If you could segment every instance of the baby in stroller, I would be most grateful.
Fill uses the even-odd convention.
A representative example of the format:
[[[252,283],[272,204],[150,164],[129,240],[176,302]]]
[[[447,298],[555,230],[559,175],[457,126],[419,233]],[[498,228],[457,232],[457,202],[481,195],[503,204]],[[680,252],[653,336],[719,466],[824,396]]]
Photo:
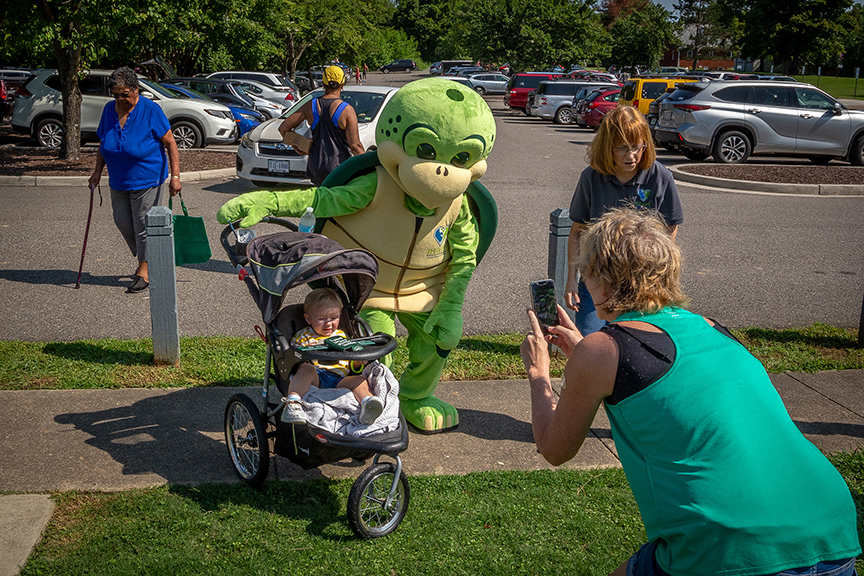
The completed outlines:
[[[349,374],[349,370],[353,372],[362,372],[363,363],[340,360],[333,364],[323,364],[316,360],[299,364],[295,374],[290,380],[287,397],[287,404],[282,413],[281,421],[292,424],[305,424],[306,419],[301,400],[313,384],[321,389],[340,388],[350,389],[361,406],[359,420],[362,425],[372,424],[383,413],[384,403],[370,392],[367,379],[361,374]],[[336,291],[330,288],[318,288],[311,291],[306,297],[304,303],[304,317],[309,326],[298,331],[291,339],[291,346],[297,348],[322,344],[326,338],[337,337],[347,338],[346,334],[338,327],[342,311],[342,303]]]

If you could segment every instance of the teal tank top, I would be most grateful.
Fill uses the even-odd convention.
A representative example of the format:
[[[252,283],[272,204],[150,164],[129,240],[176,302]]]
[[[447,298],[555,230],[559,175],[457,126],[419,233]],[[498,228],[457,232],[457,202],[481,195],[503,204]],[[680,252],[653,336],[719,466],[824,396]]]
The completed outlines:
[[[672,576],[699,575],[760,575],[858,555],[861,550],[858,539],[855,507],[844,479],[818,449],[803,436],[792,421],[761,363],[736,341],[719,332],[698,315],[676,308],[667,308],[655,314],[626,313],[615,321],[645,321],[667,332],[677,349],[673,367],[654,384],[614,405],[605,405],[619,457],[637,502],[650,541],[657,543],[656,558],[661,568]]]

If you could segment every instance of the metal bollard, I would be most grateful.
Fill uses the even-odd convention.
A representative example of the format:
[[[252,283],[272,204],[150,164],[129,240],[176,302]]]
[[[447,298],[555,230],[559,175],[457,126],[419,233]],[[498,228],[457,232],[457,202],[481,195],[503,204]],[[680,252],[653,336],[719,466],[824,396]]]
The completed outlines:
[[[560,208],[553,211],[550,215],[548,265],[548,276],[555,281],[557,302],[566,310],[571,319],[575,319],[575,311],[567,308],[564,296],[568,272],[567,248],[570,230],[572,223],[569,217],[569,209]]]
[[[146,248],[148,264],[151,320],[154,352],[154,364],[179,366],[180,356],[179,327],[176,282],[172,212],[165,206],[153,206],[146,215],[146,231],[147,237]]]

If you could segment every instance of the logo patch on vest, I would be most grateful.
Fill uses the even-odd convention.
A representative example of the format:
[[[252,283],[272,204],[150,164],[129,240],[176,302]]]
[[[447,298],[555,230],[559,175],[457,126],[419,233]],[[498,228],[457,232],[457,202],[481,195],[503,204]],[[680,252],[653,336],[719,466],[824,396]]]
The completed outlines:
[[[434,238],[439,245],[439,246],[443,245],[446,238],[449,227],[445,226],[442,226],[435,229],[433,233]]]

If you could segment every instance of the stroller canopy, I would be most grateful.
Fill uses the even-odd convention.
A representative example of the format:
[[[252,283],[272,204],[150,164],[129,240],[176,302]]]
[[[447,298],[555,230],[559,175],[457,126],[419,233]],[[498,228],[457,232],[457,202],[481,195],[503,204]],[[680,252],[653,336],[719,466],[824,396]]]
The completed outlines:
[[[346,249],[336,242],[322,235],[297,232],[285,232],[255,238],[248,246],[247,255],[258,286],[257,303],[265,323],[272,322],[281,308],[284,294],[293,287],[314,281],[337,276],[350,305],[356,312],[369,296],[377,279],[378,262],[370,252],[360,249]]]

